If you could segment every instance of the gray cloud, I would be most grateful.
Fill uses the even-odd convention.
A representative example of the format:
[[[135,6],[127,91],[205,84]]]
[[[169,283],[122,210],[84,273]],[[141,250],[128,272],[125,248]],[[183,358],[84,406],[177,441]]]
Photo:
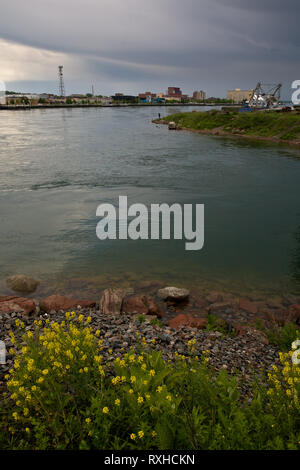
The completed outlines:
[[[76,79],[76,86],[83,86],[88,82],[98,80],[106,93],[117,91],[110,89],[111,83],[122,89],[122,83],[135,92],[147,88],[165,89],[167,83],[182,86],[189,92],[200,87],[215,95],[224,95],[228,87],[253,87],[258,80],[284,82],[287,91],[292,80],[299,79],[299,55],[300,35],[299,30],[300,4],[298,0],[206,0],[147,0],[32,0],[11,0],[1,5],[0,26],[0,38],[40,49],[66,54],[76,61],[76,76],[69,77],[70,81]]]

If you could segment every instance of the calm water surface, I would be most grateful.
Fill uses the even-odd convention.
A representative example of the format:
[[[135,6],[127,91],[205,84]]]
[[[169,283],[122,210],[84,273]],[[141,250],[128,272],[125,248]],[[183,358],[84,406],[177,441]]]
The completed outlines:
[[[185,132],[169,132],[165,126],[156,126],[150,122],[160,111],[162,115],[174,112],[174,108],[126,108],[34,110],[13,112],[0,111],[0,286],[3,293],[5,277],[15,273],[25,273],[42,280],[42,288],[67,292],[77,288],[89,290],[99,286],[129,284],[155,279],[177,284],[229,289],[234,291],[299,292],[300,276],[300,150],[268,144],[217,138]],[[99,204],[105,202],[117,204],[119,195],[127,195],[131,203],[205,203],[205,246],[200,252],[186,252],[182,241],[98,241],[95,230],[97,224],[96,209]]]

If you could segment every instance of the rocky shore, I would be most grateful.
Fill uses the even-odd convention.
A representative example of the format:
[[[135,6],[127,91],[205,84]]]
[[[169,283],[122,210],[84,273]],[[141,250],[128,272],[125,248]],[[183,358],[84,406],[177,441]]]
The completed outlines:
[[[103,355],[109,361],[113,360],[121,351],[137,344],[141,337],[145,338],[146,343],[161,351],[165,360],[172,360],[175,353],[188,355],[188,340],[196,339],[197,354],[208,349],[210,353],[210,363],[216,370],[225,369],[231,372],[237,372],[241,378],[241,387],[245,389],[248,380],[254,371],[270,369],[274,364],[278,364],[279,347],[269,344],[265,329],[283,326],[288,323],[300,324],[300,297],[289,295],[275,299],[238,298],[232,294],[212,291],[208,294],[203,294],[200,289],[189,290],[172,286],[157,289],[154,284],[143,293],[136,293],[130,288],[113,288],[104,290],[99,300],[85,300],[55,295],[44,298],[39,301],[15,295],[7,296],[0,296],[0,339],[4,341],[8,352],[6,365],[0,365],[0,386],[3,385],[4,375],[12,365],[13,359],[9,351],[12,346],[8,332],[13,331],[16,337],[20,334],[16,326],[16,319],[24,321],[26,331],[34,329],[34,320],[41,320],[42,325],[47,320],[61,322],[64,318],[64,312],[73,310],[90,315],[92,319],[91,325],[95,330],[100,329],[103,342]]]

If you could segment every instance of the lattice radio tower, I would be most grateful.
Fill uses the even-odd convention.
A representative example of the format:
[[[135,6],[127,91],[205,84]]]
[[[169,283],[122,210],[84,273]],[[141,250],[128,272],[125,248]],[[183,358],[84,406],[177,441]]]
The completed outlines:
[[[59,67],[58,65],[58,69],[59,85],[59,96],[61,97],[65,97],[65,90],[63,74],[63,67],[61,64]]]

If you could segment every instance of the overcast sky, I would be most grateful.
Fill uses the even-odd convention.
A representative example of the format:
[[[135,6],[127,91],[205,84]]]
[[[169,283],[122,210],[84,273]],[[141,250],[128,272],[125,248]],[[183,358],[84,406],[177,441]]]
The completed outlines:
[[[284,83],[284,98],[290,98],[292,81],[300,78],[299,54],[300,48],[300,0],[292,0],[25,0],[0,0],[0,79],[6,82],[7,89],[29,92],[58,92],[57,79],[57,65],[64,65],[66,93],[85,93],[90,91],[93,83],[96,94],[109,95],[116,92],[135,94],[142,91],[164,92],[168,86],[180,86],[184,92],[190,94],[195,90],[203,89],[211,96],[225,96],[228,88],[253,88],[258,81],[270,83]]]

